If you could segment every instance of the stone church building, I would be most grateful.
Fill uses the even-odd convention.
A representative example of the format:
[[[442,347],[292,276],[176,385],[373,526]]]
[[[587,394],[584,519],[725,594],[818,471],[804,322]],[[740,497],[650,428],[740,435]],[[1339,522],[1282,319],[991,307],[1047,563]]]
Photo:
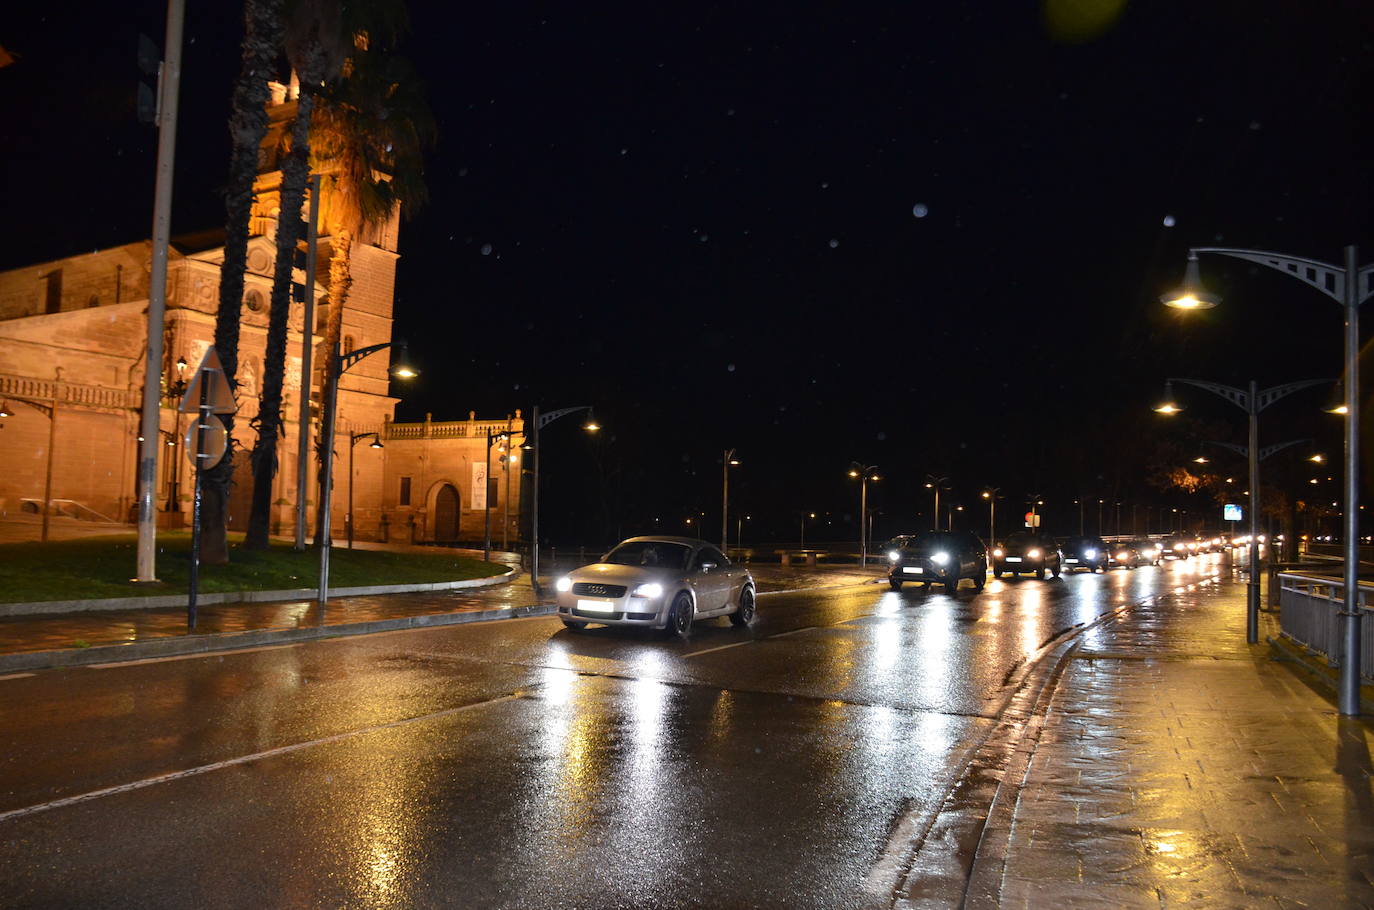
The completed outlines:
[[[140,409],[145,372],[151,241],[144,240],[0,273],[0,409],[0,515],[41,511],[45,487],[51,484],[50,514],[83,519],[133,522]],[[387,349],[361,360],[341,378],[332,507],[334,541],[344,539],[351,491],[356,539],[451,543],[482,541],[488,518],[494,545],[519,541],[523,423],[519,412],[496,419],[395,423]],[[192,479],[181,441],[189,418],[177,412],[176,382],[196,368],[213,340],[224,232],[220,230],[173,238],[169,252],[163,362],[152,366],[162,378],[161,433],[157,498],[164,527],[189,523]],[[248,462],[261,385],[274,261],[280,175],[273,156],[277,132],[288,127],[296,105],[289,87],[273,85],[272,127],[261,154],[242,303],[235,436],[239,448],[229,518],[231,531],[246,527],[251,486]],[[285,435],[279,444],[272,524],[274,533],[294,537],[302,345],[313,345],[313,374],[306,383],[315,423],[319,418],[330,255],[328,190],[322,196],[314,326],[305,327],[303,305],[291,303],[284,401]],[[342,314],[343,351],[391,341],[399,226],[398,210],[386,222],[362,233],[352,245],[352,287]],[[314,456],[309,459],[309,516],[317,489]]]

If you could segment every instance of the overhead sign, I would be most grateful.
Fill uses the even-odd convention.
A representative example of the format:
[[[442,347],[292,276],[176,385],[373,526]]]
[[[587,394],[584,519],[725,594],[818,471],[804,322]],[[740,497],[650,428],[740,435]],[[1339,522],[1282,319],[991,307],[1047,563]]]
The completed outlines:
[[[218,464],[224,456],[227,446],[227,435],[224,425],[215,414],[207,414],[202,417],[192,421],[185,434],[183,446],[189,460],[202,470],[207,470]],[[204,441],[204,451],[199,451],[202,437]]]
[[[1243,521],[1243,508],[1238,504],[1228,504],[1223,505],[1223,521]]]
[[[213,346],[210,346],[200,364],[196,369],[178,408],[181,413],[196,413],[200,409],[203,389],[205,393],[205,403],[211,413],[220,414],[235,413],[237,409],[232,390],[227,379],[221,362]]]

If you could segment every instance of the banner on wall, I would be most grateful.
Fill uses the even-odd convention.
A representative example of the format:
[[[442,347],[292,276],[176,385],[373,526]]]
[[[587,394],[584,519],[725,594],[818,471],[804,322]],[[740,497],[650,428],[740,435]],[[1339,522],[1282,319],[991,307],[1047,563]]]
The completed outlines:
[[[476,463],[472,463],[472,480],[470,500],[472,511],[484,511],[487,507],[487,468],[485,463]]]

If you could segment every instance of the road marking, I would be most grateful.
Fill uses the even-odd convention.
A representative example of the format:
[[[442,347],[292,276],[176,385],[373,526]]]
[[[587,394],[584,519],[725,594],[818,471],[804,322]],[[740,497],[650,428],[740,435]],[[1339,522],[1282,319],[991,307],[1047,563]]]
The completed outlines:
[[[709,648],[683,655],[684,659],[690,658],[710,653],[755,643],[756,641],[752,640],[731,643]]]
[[[230,655],[285,649],[299,646],[302,642],[292,642],[283,644],[262,646],[251,648],[236,649],[229,651],[215,651],[141,659],[137,660],[85,665],[87,669],[109,669],[158,663]]]
[[[489,700],[337,734],[313,740],[280,747],[179,771],[173,772],[27,807],[0,812],[0,823],[10,820],[109,796],[145,788],[260,760],[285,755],[313,747],[335,743],[376,732],[403,727],[420,722],[442,718],[471,710],[525,697],[522,693],[513,693]]]
[[[31,677],[37,674],[30,672],[22,672],[20,673],[11,674],[3,676],[0,676],[0,681],[30,677]]]
[[[768,638],[775,638],[788,636],[804,632],[816,630],[818,627],[801,627],[803,628],[796,629],[781,633],[778,633]]]

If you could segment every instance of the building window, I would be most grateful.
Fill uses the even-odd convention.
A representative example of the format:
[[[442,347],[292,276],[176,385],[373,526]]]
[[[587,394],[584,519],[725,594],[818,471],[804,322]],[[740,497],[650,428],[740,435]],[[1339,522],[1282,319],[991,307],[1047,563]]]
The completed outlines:
[[[62,284],[62,272],[60,268],[40,277],[40,293],[43,303],[43,313],[48,314],[61,312]]]
[[[411,477],[403,475],[400,479],[399,497],[398,504],[404,506],[409,506],[411,502]]]

